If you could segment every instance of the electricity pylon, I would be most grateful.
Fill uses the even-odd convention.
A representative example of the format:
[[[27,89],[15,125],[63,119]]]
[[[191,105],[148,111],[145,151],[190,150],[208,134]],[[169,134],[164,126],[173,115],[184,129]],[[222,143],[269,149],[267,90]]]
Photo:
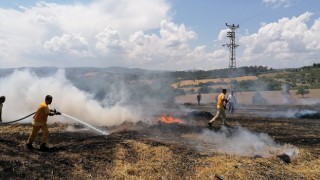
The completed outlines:
[[[239,25],[233,25],[235,24],[229,25],[226,22],[226,26],[231,30],[227,32],[227,36],[230,40],[228,44],[224,44],[223,46],[227,46],[228,47],[230,51],[229,58],[229,70],[230,82],[231,88],[230,86],[231,91],[234,91],[235,89],[236,83],[235,79],[236,61],[236,53],[235,55],[236,49],[239,45],[238,46],[235,42],[235,31],[238,27],[239,29]]]

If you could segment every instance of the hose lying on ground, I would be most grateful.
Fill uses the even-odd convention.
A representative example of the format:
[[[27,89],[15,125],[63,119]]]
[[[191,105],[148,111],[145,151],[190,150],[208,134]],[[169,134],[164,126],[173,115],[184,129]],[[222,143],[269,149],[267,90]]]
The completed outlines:
[[[34,112],[26,116],[19,119],[7,122],[0,122],[0,124],[8,124],[20,121],[29,117],[33,115],[34,114],[36,113]]]

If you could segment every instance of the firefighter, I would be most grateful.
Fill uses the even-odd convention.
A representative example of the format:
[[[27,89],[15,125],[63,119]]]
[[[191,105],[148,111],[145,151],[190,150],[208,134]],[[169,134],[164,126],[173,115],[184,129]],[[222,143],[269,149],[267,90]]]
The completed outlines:
[[[211,127],[212,127],[212,123],[218,118],[220,117],[222,118],[222,122],[224,126],[225,125],[226,117],[225,108],[226,110],[226,105],[228,101],[225,96],[227,91],[226,89],[222,89],[222,93],[220,93],[217,99],[217,112],[215,116],[214,115],[213,119],[209,121],[208,125]]]
[[[2,121],[2,111],[3,103],[4,103],[6,99],[5,100],[5,96],[1,96],[0,99],[0,124]]]
[[[26,145],[28,149],[32,149],[34,148],[32,144],[41,128],[42,132],[42,139],[40,147],[40,150],[45,151],[49,150],[49,147],[48,149],[47,145],[49,138],[49,133],[47,125],[47,120],[48,116],[61,115],[61,113],[56,111],[56,110],[49,109],[48,104],[49,106],[52,102],[52,97],[51,95],[47,95],[44,102],[40,104],[38,108],[33,117],[33,127],[32,132],[29,137],[27,141]]]

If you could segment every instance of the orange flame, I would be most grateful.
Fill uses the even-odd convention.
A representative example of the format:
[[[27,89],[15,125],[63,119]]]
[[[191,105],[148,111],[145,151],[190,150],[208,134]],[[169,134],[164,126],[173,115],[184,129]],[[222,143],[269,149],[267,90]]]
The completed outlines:
[[[170,123],[184,124],[184,123],[185,122],[180,119],[175,118],[171,116],[167,116],[164,114],[163,114],[160,119],[159,121],[162,123],[172,124]]]

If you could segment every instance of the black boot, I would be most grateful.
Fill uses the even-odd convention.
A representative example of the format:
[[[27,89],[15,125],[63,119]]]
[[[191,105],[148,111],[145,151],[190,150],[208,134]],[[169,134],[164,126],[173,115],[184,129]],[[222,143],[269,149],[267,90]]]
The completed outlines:
[[[49,151],[50,150],[46,145],[46,143],[42,143],[40,146],[40,150],[43,151]]]
[[[31,144],[33,143],[27,143],[26,145],[27,149],[34,149],[33,145]]]

